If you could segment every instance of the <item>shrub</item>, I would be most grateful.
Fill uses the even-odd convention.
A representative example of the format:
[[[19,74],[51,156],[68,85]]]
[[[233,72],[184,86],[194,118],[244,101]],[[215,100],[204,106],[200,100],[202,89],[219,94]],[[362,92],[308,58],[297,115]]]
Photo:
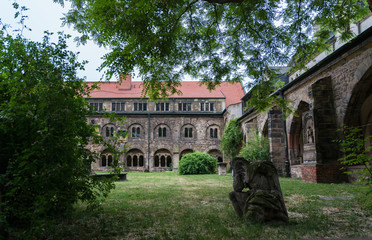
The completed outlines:
[[[221,139],[221,149],[225,155],[227,157],[231,159],[235,158],[238,155],[242,145],[243,135],[242,131],[240,129],[240,124],[237,118],[229,121],[225,129]]]
[[[239,156],[244,158],[249,161],[270,160],[269,143],[268,139],[262,136],[257,132],[256,134],[250,136],[245,146],[241,151],[239,154]]]
[[[362,165],[366,168],[353,172],[345,172],[348,174],[357,174],[358,178],[357,182],[367,185],[369,188],[368,193],[371,194],[372,192],[372,156],[370,153],[372,150],[372,146],[367,147],[367,143],[371,140],[372,136],[367,136],[363,139],[362,129],[358,128],[353,128],[343,127],[343,133],[346,138],[339,140],[334,141],[340,144],[344,153],[344,157],[340,158],[339,161],[343,164],[349,166]]]
[[[217,160],[213,157],[206,153],[196,152],[192,153],[190,153],[183,156],[180,162],[179,167],[179,174],[183,175],[190,174],[211,174],[215,173],[216,169]]]

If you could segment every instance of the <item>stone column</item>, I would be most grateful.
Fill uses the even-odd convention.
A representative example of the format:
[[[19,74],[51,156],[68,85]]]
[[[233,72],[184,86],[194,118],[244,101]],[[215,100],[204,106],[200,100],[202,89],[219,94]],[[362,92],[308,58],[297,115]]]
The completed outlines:
[[[268,128],[270,147],[270,154],[271,160],[277,169],[279,175],[284,176],[285,174],[285,148],[283,128],[283,123],[282,114],[281,110],[276,109],[269,111]]]

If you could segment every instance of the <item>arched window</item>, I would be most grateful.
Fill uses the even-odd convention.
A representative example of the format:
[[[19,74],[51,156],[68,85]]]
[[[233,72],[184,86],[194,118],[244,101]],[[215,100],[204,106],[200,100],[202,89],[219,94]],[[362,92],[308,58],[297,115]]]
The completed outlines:
[[[113,161],[112,156],[113,155],[108,155],[108,166],[111,166],[112,164],[112,159]]]
[[[143,155],[140,155],[139,160],[139,166],[142,167],[144,166],[144,159]]]
[[[103,167],[107,166],[106,165],[106,155],[102,155],[101,160],[102,160],[101,165]]]
[[[214,130],[214,138],[218,138],[218,131],[216,127]]]
[[[133,158],[133,167],[137,167],[138,165],[138,159],[137,155],[134,155]]]
[[[112,126],[111,129],[110,135],[113,136],[114,134],[114,128]]]
[[[159,135],[159,137],[166,137],[166,133],[167,135],[166,131],[166,127],[159,127],[158,131]]]
[[[159,167],[159,156],[155,156],[155,165],[154,163],[155,167]]]
[[[209,130],[209,134],[210,138],[218,138],[218,128],[216,127],[211,127]]]
[[[132,165],[132,159],[131,155],[128,155],[127,158],[127,167],[131,167]]]
[[[139,167],[143,167],[144,165],[144,158],[143,153],[141,150],[137,149],[132,149],[127,152],[127,167],[135,167],[133,168]]]
[[[187,138],[192,138],[193,136],[193,129],[191,127],[187,127],[186,126],[185,131],[184,137]]]
[[[131,136],[135,138],[137,138],[138,136],[138,139],[141,135],[140,127],[132,127],[132,135]]]
[[[210,128],[210,138],[213,138],[213,128]]]

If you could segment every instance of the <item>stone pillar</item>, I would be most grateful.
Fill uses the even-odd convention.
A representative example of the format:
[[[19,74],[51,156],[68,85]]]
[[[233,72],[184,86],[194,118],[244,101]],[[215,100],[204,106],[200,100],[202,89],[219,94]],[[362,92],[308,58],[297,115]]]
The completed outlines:
[[[270,154],[271,160],[276,168],[280,176],[284,176],[285,174],[285,148],[283,128],[283,123],[282,114],[281,110],[276,109],[269,111],[268,127],[268,131],[270,146]]]
[[[173,146],[173,150],[172,163],[173,171],[176,172],[178,171],[180,155],[179,150],[179,146],[178,144],[174,144]]]
[[[309,96],[313,99],[312,111],[304,113],[303,118],[304,134],[304,162],[302,166],[302,173],[303,181],[309,182],[326,183],[342,182],[342,181],[346,180],[345,175],[340,171],[341,165],[337,160],[338,158],[338,145],[333,141],[337,139],[337,134],[336,119],[333,96],[332,82],[332,78],[324,78],[313,84],[310,88]]]
[[[221,175],[226,175],[227,173],[227,163],[223,162],[218,162],[220,163],[217,163],[218,170],[218,174]]]

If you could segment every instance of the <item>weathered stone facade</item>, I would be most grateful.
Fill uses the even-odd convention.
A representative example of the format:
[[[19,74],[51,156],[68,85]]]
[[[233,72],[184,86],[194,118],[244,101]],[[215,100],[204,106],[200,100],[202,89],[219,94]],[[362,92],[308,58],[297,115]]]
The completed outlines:
[[[121,156],[119,162],[123,164],[125,171],[149,171],[154,172],[158,171],[177,170],[182,156],[188,153],[196,151],[208,153],[216,158],[220,162],[224,162],[223,156],[219,149],[220,141],[225,125],[224,119],[231,116],[225,109],[226,102],[233,107],[232,113],[239,112],[240,102],[233,103],[228,95],[229,91],[225,91],[224,95],[218,95],[211,92],[209,97],[202,94],[197,98],[171,98],[165,101],[153,102],[143,98],[130,97],[130,90],[123,92],[117,91],[122,97],[101,98],[93,97],[89,99],[90,104],[97,108],[97,115],[88,117],[87,121],[95,126],[103,137],[110,138],[112,134],[118,131],[128,132],[129,137],[123,140],[120,147],[124,147],[128,151]],[[92,169],[96,171],[108,170],[113,157],[109,160],[110,155],[102,145],[89,145],[88,150],[99,153],[101,157],[92,165]],[[118,122],[110,122],[109,117],[104,117],[100,111],[115,112],[118,117],[123,116],[127,117],[122,125]],[[240,100],[244,93],[240,84],[235,87],[241,91],[231,91],[238,95],[233,98]],[[125,89],[138,87],[139,83],[130,83],[126,82]],[[96,94],[106,91],[103,87],[102,90],[97,90]],[[116,87],[112,87],[111,91],[115,91]],[[183,95],[187,95],[187,88]],[[226,90],[222,87],[222,91]],[[198,91],[197,87],[194,91]]]
[[[340,170],[340,163],[336,160],[342,156],[341,148],[333,140],[340,138],[342,133],[337,130],[344,126],[361,127],[365,136],[372,135],[372,29],[371,27],[350,42],[341,47],[296,78],[290,77],[291,81],[277,92],[282,92],[285,99],[291,100],[291,107],[295,110],[295,114],[290,115],[285,121],[285,128],[283,128],[283,120],[280,110],[268,113],[257,113],[252,110],[248,111],[240,118],[243,131],[247,134],[246,126],[256,122],[256,128],[264,135],[269,136],[272,161],[278,169],[279,174],[284,174],[286,155],[292,168],[291,172],[305,181],[312,182],[336,182],[347,181],[346,177]],[[263,126],[268,126],[268,133]],[[287,142],[287,149],[284,143]],[[370,146],[371,142],[366,144]],[[264,119],[268,119],[266,123]]]

